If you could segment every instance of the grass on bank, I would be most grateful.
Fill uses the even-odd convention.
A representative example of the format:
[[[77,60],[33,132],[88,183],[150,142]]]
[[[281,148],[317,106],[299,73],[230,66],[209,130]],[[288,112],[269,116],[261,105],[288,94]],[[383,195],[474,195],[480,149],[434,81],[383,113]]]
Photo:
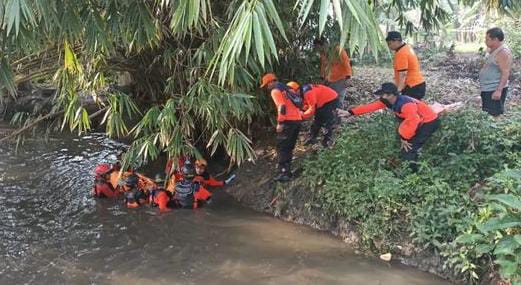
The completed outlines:
[[[415,174],[409,172],[408,168],[400,164],[398,157],[399,143],[396,134],[396,124],[393,116],[386,113],[376,114],[370,117],[360,117],[345,126],[338,138],[334,149],[313,154],[303,162],[305,182],[311,189],[317,189],[315,195],[324,209],[329,212],[343,217],[356,226],[364,247],[375,252],[397,251],[404,241],[414,243],[417,247],[435,250],[442,253],[446,258],[447,265],[466,281],[477,282],[478,278],[492,267],[499,271],[502,277],[510,279],[516,284],[521,284],[521,174],[521,109],[511,111],[508,116],[495,120],[482,112],[474,110],[464,110],[443,116],[441,128],[424,148],[421,155],[421,170]]]

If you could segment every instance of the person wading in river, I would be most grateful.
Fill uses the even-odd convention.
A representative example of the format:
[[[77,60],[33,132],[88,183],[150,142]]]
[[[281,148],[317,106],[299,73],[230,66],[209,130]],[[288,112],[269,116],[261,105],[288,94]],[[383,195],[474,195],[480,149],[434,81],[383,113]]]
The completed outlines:
[[[391,83],[384,83],[374,94],[382,96],[378,101],[352,108],[347,111],[339,110],[339,114],[345,117],[355,115],[360,115],[387,108],[393,111],[400,123],[398,133],[401,139],[401,151],[400,155],[402,159],[409,162],[411,168],[415,173],[417,170],[417,164],[418,152],[425,143],[440,126],[440,121],[436,112],[429,106],[422,101],[406,96],[400,94],[395,84]]]
[[[93,190],[93,196],[99,198],[112,198],[118,196],[118,193],[110,182],[110,176],[113,170],[110,164],[99,164],[95,169],[95,184]]]
[[[177,208],[195,209],[211,201],[212,194],[210,192],[197,182],[194,181],[195,174],[195,170],[193,166],[190,161],[186,161],[183,166],[181,170],[182,174],[182,178],[175,183],[175,190],[173,196],[174,202]]]
[[[196,174],[194,178],[194,181],[199,183],[204,187],[222,187],[229,184],[235,179],[235,175],[232,175],[224,181],[215,179],[207,170],[207,166],[208,164],[206,160],[204,159],[199,159],[195,161],[195,170]]]
[[[171,193],[165,190],[165,188],[161,185],[164,185],[164,180],[158,175],[155,179],[156,187],[150,191],[149,199],[151,207],[158,207],[160,212],[161,213],[170,211],[175,207],[172,202],[174,201],[171,198]]]
[[[132,173],[126,177],[123,181],[124,198],[124,202],[127,208],[137,208],[142,205],[145,204],[148,199],[148,193],[142,188],[138,186],[139,181],[139,177],[135,174]]]
[[[321,128],[325,129],[324,136],[322,142],[322,147],[330,147],[332,140],[333,128],[337,118],[336,111],[338,104],[338,94],[332,89],[324,85],[318,84],[308,84],[301,86],[296,82],[292,81],[287,84],[295,92],[303,96],[305,110],[302,114],[303,119],[308,119],[314,116],[314,119],[310,129],[310,134],[304,145],[310,145],[315,144]]]
[[[426,93],[426,84],[420,69],[420,64],[417,56],[412,47],[404,42],[400,33],[396,31],[392,31],[387,34],[386,40],[388,47],[395,52],[394,59],[394,75],[395,83],[399,91],[404,95],[420,100],[422,100]]]
[[[298,101],[302,104],[302,98],[297,94],[293,94],[285,84],[278,82],[276,76],[269,72],[262,77],[261,88],[267,89],[276,107],[277,113],[277,124],[276,128],[277,136],[277,147],[278,167],[279,173],[273,180],[283,182],[291,180],[292,175],[291,170],[291,164],[293,156],[293,152],[299,135],[302,119],[301,110]]]
[[[513,60],[511,51],[503,44],[504,34],[500,28],[492,28],[486,32],[486,37],[485,42],[488,48],[488,53],[483,66],[480,71],[479,75],[482,103],[482,109],[493,116],[498,116],[504,113],[504,106],[508,91],[509,79],[512,68],[512,62]]]

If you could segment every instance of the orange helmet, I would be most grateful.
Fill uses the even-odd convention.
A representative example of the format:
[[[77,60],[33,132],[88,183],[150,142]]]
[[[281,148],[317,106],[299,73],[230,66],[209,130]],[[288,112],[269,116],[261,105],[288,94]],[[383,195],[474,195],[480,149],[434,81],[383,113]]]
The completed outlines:
[[[271,73],[266,73],[262,78],[260,87],[262,88],[269,84],[270,83],[277,80],[275,74]]]
[[[97,166],[96,165],[95,171],[94,171],[96,175],[104,175],[111,171],[112,169],[111,165],[106,163],[104,163]]]
[[[195,166],[198,167],[207,167],[207,163],[208,164],[206,160],[204,159],[198,159],[197,161],[196,159]]]
[[[292,89],[296,91],[297,90],[301,87],[300,86],[296,81],[291,81],[286,84],[286,85]]]

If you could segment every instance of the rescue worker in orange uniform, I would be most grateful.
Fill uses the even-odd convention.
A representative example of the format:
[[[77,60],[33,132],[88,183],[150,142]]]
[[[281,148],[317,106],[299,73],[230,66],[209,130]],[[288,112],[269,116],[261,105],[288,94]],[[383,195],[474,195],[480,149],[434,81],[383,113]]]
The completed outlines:
[[[293,153],[298,137],[300,130],[302,118],[301,107],[296,105],[302,104],[302,100],[300,96],[294,94],[285,84],[278,82],[276,76],[270,72],[262,77],[261,87],[268,90],[277,110],[277,125],[276,129],[277,135],[277,142],[278,174],[273,180],[283,182],[291,180],[292,175],[291,170],[291,162],[293,157]]]
[[[113,170],[110,164],[105,163],[98,165],[95,169],[95,184],[93,190],[93,196],[99,198],[113,198],[118,196],[118,192],[114,188],[110,182],[110,175]]]
[[[293,81],[286,84],[297,93],[302,94],[304,102],[305,110],[302,115],[305,120],[315,116],[310,130],[310,134],[304,145],[311,145],[316,143],[316,140],[321,128],[326,128],[322,142],[322,147],[327,147],[331,145],[333,130],[336,120],[336,111],[338,104],[338,94],[332,89],[324,85],[318,84],[308,84],[301,86],[296,82]]]
[[[401,139],[401,151],[400,155],[403,160],[410,162],[410,166],[413,171],[417,171],[417,164],[418,152],[425,143],[440,126],[440,121],[436,112],[428,105],[422,101],[406,96],[400,94],[395,84],[391,83],[384,83],[381,87],[375,94],[382,96],[379,100],[371,103],[353,108],[347,111],[340,110],[341,116],[360,115],[387,108],[393,111],[400,123],[398,133]]]
[[[161,214],[162,213],[171,211],[174,206],[173,201],[171,198],[171,193],[165,190],[166,189],[162,186],[165,182],[157,175],[155,180],[156,188],[150,191],[149,199],[151,207],[158,207]]]
[[[175,191],[173,195],[174,204],[178,208],[183,208],[194,209],[199,207],[210,202],[212,195],[208,190],[194,180],[195,174],[195,170],[192,164],[188,161],[186,161],[183,166],[181,172],[182,172],[182,176],[181,180],[176,182],[175,187]]]
[[[167,177],[166,190],[172,193],[175,191],[175,185],[176,181],[181,181],[179,180],[183,177],[182,176],[181,170],[186,160],[186,156],[180,156],[177,160],[176,168],[172,170],[174,160],[170,158],[167,162],[165,169],[165,177]]]
[[[124,198],[124,202],[127,208],[137,208],[144,204],[148,201],[148,191],[139,187],[138,185],[139,181],[139,177],[135,174],[132,173],[126,177],[123,181]]]
[[[350,59],[345,49],[338,46],[330,53],[327,39],[323,38],[314,39],[313,45],[320,52],[320,71],[321,77],[325,80],[325,84],[337,92],[339,108],[342,108],[347,94],[347,88],[353,73]]]
[[[426,93],[426,84],[423,76],[420,70],[420,64],[417,56],[412,47],[404,42],[400,33],[396,31],[392,31],[387,34],[386,40],[388,47],[395,52],[393,66],[395,83],[399,91],[404,95],[420,100],[422,100]]]
[[[222,187],[229,184],[230,183],[235,179],[235,175],[231,175],[228,179],[224,180],[218,180],[213,177],[207,170],[207,166],[208,164],[206,160],[204,159],[199,159],[195,161],[195,168],[196,176],[194,177],[194,181],[199,183],[204,187]]]

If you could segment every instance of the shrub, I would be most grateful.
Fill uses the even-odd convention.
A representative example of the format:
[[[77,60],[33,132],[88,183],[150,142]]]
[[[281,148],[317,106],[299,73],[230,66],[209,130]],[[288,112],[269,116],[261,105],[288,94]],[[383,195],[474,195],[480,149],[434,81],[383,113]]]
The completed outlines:
[[[473,214],[474,221],[470,227],[456,238],[445,251],[446,255],[451,257],[449,263],[456,269],[466,273],[467,280],[476,281],[486,268],[496,267],[502,277],[511,280],[513,284],[521,284],[521,167],[517,170],[506,170],[497,174],[488,180],[488,184],[479,210]]]
[[[475,223],[475,215],[480,212],[477,204],[469,198],[468,191],[477,183],[483,183],[487,178],[508,167],[514,167],[521,156],[521,110],[515,111],[510,118],[504,117],[498,121],[479,111],[463,110],[442,117],[442,127],[425,146],[420,157],[421,165],[419,173],[411,173],[405,165],[400,165],[398,158],[399,147],[395,121],[389,114],[380,113],[367,117],[361,117],[343,128],[334,149],[321,151],[308,157],[303,163],[305,182],[311,189],[317,189],[315,193],[324,209],[332,214],[341,216],[356,226],[365,248],[379,252],[392,249],[404,242],[407,237],[419,247],[447,251],[448,245]]]

